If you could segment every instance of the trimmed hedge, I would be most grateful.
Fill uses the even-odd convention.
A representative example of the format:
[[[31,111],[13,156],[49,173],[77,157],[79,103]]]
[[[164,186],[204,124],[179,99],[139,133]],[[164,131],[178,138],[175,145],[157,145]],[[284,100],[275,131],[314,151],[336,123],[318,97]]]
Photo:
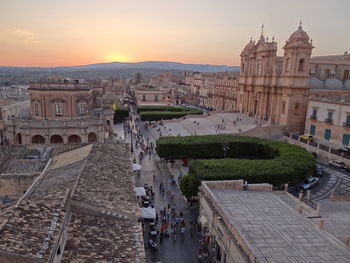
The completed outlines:
[[[189,111],[193,110],[192,108],[176,106],[141,106],[137,108],[137,112],[152,111],[169,111],[173,112]]]
[[[128,117],[129,117],[129,110],[124,108],[117,108],[114,112],[114,123],[119,122]]]
[[[184,108],[187,110],[171,111],[152,111],[154,110],[148,111],[141,111],[140,113],[141,121],[156,121],[173,119],[180,118],[187,115],[198,115],[204,113],[200,110],[188,108]],[[154,107],[156,106],[151,106]]]
[[[163,111],[150,111],[140,112],[141,121],[155,121],[171,119],[178,118],[188,115],[196,115],[201,114],[203,113],[199,110],[192,110],[190,111],[181,111],[177,112]]]
[[[231,180],[242,179],[252,183],[270,183],[274,185],[280,185],[289,182],[299,181],[312,174],[315,164],[315,159],[313,155],[302,148],[297,146],[282,142],[237,135],[210,135],[206,136],[166,137],[160,138],[157,142],[157,152],[160,157],[168,159],[207,159],[205,160],[190,160],[189,172],[181,181],[180,188],[186,197],[190,198],[196,194],[201,180]],[[214,159],[217,158],[223,158],[224,152],[222,148],[224,143],[228,144],[230,149],[227,153],[227,157],[242,157],[253,158],[253,160],[239,159]]]

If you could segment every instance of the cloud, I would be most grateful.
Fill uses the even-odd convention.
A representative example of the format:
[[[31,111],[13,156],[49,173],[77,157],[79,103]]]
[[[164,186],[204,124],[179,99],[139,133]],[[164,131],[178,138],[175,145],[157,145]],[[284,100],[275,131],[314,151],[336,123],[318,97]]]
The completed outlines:
[[[34,36],[35,34],[33,32],[29,31],[27,31],[19,29],[13,29],[8,31],[10,32],[10,33],[15,35],[28,36]]]
[[[35,33],[33,32],[20,29],[12,29],[8,31],[8,33],[14,36],[15,36],[21,40],[25,44],[37,44],[41,42],[37,39],[37,38]]]

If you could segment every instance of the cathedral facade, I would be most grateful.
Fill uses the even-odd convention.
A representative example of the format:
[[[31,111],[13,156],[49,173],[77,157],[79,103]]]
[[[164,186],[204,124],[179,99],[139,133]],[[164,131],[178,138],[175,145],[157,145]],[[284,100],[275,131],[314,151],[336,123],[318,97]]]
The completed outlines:
[[[259,41],[257,42],[251,40],[245,47],[241,54],[241,70],[239,80],[239,90],[237,107],[239,111],[248,115],[253,116],[258,120],[264,120],[277,125],[286,126],[289,131],[304,131],[306,109],[309,89],[309,76],[310,60],[313,47],[312,41],[300,24],[298,28],[289,38],[283,47],[284,51],[283,57],[277,57],[277,44],[274,40],[274,38],[270,41],[261,34]]]

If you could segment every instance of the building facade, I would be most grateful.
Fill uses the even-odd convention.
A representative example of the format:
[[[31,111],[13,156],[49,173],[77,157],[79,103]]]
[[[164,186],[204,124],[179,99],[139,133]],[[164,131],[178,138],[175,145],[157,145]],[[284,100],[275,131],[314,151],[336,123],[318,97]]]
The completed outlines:
[[[343,146],[349,146],[350,140],[350,96],[328,95],[330,96],[314,96],[309,99],[307,112],[307,116],[305,124],[305,132],[319,139]]]
[[[135,96],[137,103],[139,106],[146,105],[168,105],[172,104],[172,98],[173,98],[171,90],[169,88],[165,88],[160,86],[155,86],[148,84],[142,83],[132,87],[132,90]]]
[[[218,74],[214,84],[209,88],[208,97],[208,101],[207,106],[217,110],[236,111],[237,107],[238,82],[239,72],[227,72],[225,73]]]
[[[16,117],[5,119],[5,134],[7,143],[13,144],[50,143],[79,143],[104,142],[105,138],[111,135],[113,119],[113,111],[111,105],[103,105],[109,96],[103,96],[103,89],[100,82],[79,80],[70,80],[57,76],[52,76],[46,80],[30,83],[29,91],[30,101],[30,117]]]
[[[308,92],[309,88],[308,84],[309,76],[310,59],[313,46],[308,34],[304,31],[301,25],[289,38],[284,46],[284,57],[277,57],[277,44],[273,38],[271,42],[261,34],[259,41],[256,43],[251,40],[246,46],[241,54],[241,71],[239,79],[239,88],[238,105],[239,111],[262,120],[267,120],[272,124],[285,125],[291,130],[299,131],[303,130],[305,118]]]

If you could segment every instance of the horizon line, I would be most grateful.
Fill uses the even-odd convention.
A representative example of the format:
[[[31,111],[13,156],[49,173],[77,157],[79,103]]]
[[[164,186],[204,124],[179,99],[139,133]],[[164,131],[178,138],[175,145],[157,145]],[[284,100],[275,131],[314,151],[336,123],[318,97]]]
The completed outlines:
[[[79,67],[86,66],[103,64],[118,63],[135,64],[139,63],[152,62],[174,63],[177,63],[187,65],[200,65],[217,66],[236,67],[241,67],[238,65],[234,65],[216,64],[212,64],[204,63],[206,64],[198,63],[187,63],[175,61],[159,60],[161,61],[153,60],[145,60],[147,61],[129,62],[116,61],[106,62],[100,62],[87,64],[77,65],[71,65],[51,66],[14,66],[4,65],[0,65],[0,67],[8,67],[27,68],[51,68],[70,67]]]

